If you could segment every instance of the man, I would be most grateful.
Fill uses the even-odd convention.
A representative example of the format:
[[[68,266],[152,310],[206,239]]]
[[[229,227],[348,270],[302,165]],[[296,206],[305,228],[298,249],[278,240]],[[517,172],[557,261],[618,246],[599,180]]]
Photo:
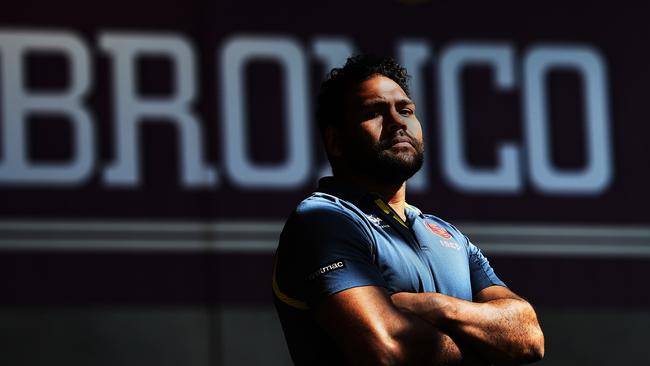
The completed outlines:
[[[330,364],[371,365],[458,365],[521,364],[541,359],[543,355],[543,336],[532,306],[508,289],[496,275],[481,252],[455,227],[432,215],[426,215],[405,202],[406,180],[416,173],[423,163],[422,130],[409,95],[406,71],[391,60],[363,55],[350,58],[343,68],[335,68],[321,87],[317,109],[317,118],[334,176],[321,179],[317,191],[298,205],[284,227],[276,254],[273,272],[273,291],[276,305],[293,361],[298,365]]]

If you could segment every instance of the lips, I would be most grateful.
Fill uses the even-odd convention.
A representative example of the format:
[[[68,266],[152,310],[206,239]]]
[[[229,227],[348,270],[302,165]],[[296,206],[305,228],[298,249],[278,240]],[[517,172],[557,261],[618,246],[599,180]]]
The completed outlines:
[[[410,146],[415,147],[413,143],[411,138],[407,136],[397,136],[392,139],[386,143],[387,147],[392,147],[398,145],[403,146],[407,146],[404,144],[409,144]]]

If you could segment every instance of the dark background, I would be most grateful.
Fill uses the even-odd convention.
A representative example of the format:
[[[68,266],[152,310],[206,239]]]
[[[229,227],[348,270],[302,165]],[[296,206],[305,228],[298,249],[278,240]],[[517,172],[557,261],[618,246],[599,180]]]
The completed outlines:
[[[325,159],[315,127],[311,129],[312,166],[309,180],[297,187],[243,187],[231,179],[223,165],[223,93],[219,52],[232,37],[284,37],[300,45],[307,67],[306,82],[310,107],[327,67],[311,51],[315,38],[347,38],[358,50],[394,56],[403,39],[427,41],[432,55],[422,70],[426,135],[429,190],[409,195],[409,202],[458,225],[485,251],[502,280],[537,307],[547,339],[546,365],[647,363],[650,298],[645,280],[650,274],[649,180],[650,93],[648,8],[640,7],[546,4],[525,8],[509,2],[468,7],[430,1],[320,2],[243,2],[177,1],[139,2],[118,0],[109,2],[62,1],[51,3],[24,1],[5,4],[0,15],[0,34],[64,32],[79,37],[90,53],[91,86],[82,104],[91,113],[96,139],[96,159],[89,177],[71,186],[0,182],[0,354],[6,364],[179,364],[286,364],[288,357],[270,299],[271,255],[282,222],[297,203],[314,188]],[[529,176],[524,139],[523,72],[524,55],[539,45],[592,48],[605,60],[613,179],[602,192],[549,194],[536,189]],[[101,33],[123,33],[182,36],[194,51],[197,88],[191,107],[202,127],[203,159],[218,171],[218,184],[194,189],[181,184],[178,130],[162,118],[150,118],[140,129],[140,185],[122,188],[106,183],[101,174],[115,158],[115,89],[112,59],[98,46]],[[515,193],[464,192],[444,178],[442,171],[438,60],[445,49],[459,43],[508,45],[514,52],[515,87],[504,93],[493,88],[494,71],[486,65],[466,68],[461,75],[467,162],[473,167],[493,168],[497,163],[496,145],[512,141],[520,146],[523,189]],[[277,164],[287,158],[282,67],[262,59],[245,66],[247,129],[251,160],[262,166]],[[571,70],[554,70],[546,81],[553,164],[560,169],[578,169],[586,163],[584,92],[579,75]],[[28,119],[28,157],[35,162],[66,162],[74,156],[70,125],[65,117],[43,114]],[[26,56],[24,82],[31,91],[64,91],[69,84],[70,64],[60,54],[44,52]],[[173,65],[167,58],[154,56],[140,57],[136,68],[137,92],[143,97],[164,98],[174,94]]]

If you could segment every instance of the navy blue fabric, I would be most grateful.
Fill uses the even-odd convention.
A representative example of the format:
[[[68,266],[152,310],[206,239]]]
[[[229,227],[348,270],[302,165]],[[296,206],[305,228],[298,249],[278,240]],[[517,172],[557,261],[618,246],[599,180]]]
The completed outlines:
[[[296,364],[317,364],[335,361],[340,364],[342,360],[332,341],[316,324],[311,313],[323,298],[352,287],[373,285],[386,288],[389,293],[402,292],[437,292],[471,301],[476,292],[493,285],[506,286],[496,275],[478,248],[454,226],[432,215],[422,214],[419,209],[409,205],[406,210],[407,221],[402,223],[383,201],[377,202],[378,196],[343,186],[330,177],[321,179],[318,191],[300,203],[285,225],[276,254],[276,264],[274,270],[275,301],[292,356]]]
[[[371,285],[386,287],[387,285],[374,262],[373,248],[374,244],[373,233],[359,218],[353,207],[331,195],[317,193],[300,204],[288,221],[283,232],[278,253],[280,283],[298,299],[312,306],[324,297],[352,287]],[[321,268],[341,262],[343,267],[320,273]],[[289,275],[286,280],[282,274],[286,271]]]

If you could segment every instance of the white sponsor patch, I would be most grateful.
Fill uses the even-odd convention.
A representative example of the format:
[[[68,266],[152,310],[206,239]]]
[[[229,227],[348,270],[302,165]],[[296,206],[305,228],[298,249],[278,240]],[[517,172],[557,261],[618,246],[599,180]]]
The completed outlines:
[[[328,265],[322,267],[310,274],[308,277],[309,280],[312,280],[320,276],[332,271],[340,269],[345,267],[345,263],[341,260],[332,263]]]
[[[460,245],[454,241],[448,240],[441,240],[443,239],[439,240],[440,245],[446,248],[452,248],[450,249],[460,250]]]

